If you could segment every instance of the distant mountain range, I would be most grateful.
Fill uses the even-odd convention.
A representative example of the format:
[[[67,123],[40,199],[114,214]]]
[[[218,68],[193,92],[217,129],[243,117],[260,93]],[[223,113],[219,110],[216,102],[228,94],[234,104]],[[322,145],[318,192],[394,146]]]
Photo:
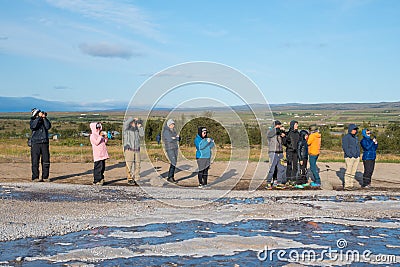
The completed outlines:
[[[125,111],[128,104],[127,102],[110,101],[100,103],[81,103],[71,102],[51,101],[30,97],[0,97],[0,112],[30,112],[32,108],[38,108],[47,111],[102,111],[106,110],[121,111]],[[400,101],[396,102],[364,103],[332,103],[310,104],[293,103],[281,104],[271,104],[270,106],[273,111],[296,110],[353,110],[372,109],[376,108],[383,109],[400,109]],[[227,108],[223,107],[202,107],[200,108],[185,108],[181,110],[202,110],[223,110]],[[267,107],[262,104],[251,104],[251,109],[266,109]],[[235,110],[249,110],[249,106],[243,105],[230,107]],[[157,110],[171,110],[171,107],[162,107]],[[144,110],[149,107],[144,106],[142,107],[137,107],[138,110]]]
[[[128,103],[113,101],[98,103],[82,103],[70,102],[52,101],[31,97],[0,97],[0,112],[30,112],[32,108],[37,108],[41,109],[45,111],[88,111],[111,110],[125,110]]]

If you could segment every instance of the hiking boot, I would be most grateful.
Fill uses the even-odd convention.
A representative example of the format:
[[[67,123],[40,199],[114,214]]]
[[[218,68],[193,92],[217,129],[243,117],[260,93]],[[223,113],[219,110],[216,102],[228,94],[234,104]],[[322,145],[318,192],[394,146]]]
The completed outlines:
[[[132,179],[133,180],[128,180],[128,185],[137,186],[138,186],[137,182],[136,181]]]
[[[310,186],[315,187],[320,187],[321,185],[321,184],[316,182],[312,182],[311,181]]]
[[[167,181],[173,183],[175,183],[176,185],[177,181],[173,178],[168,178]]]
[[[286,189],[286,186],[283,184],[276,184],[276,186],[275,184],[273,188],[276,189]]]
[[[97,182],[93,182],[93,185],[97,185],[102,186],[104,185],[104,179],[101,180]]]
[[[346,191],[353,191],[356,189],[353,187],[344,187],[343,190]]]
[[[270,190],[274,189],[273,188],[272,184],[271,183],[267,183],[266,187],[265,188],[265,189]]]

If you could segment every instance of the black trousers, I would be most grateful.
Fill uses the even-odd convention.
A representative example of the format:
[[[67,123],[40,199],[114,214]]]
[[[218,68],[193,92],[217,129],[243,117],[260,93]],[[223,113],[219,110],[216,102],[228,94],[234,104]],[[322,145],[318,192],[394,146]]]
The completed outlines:
[[[197,159],[198,169],[198,177],[199,185],[207,185],[208,176],[208,172],[210,165],[210,159],[208,158],[199,158]]]
[[[286,177],[287,181],[294,181],[298,180],[296,178],[298,170],[298,157],[297,152],[287,152],[286,156],[287,160],[287,162]]]
[[[299,163],[300,170],[300,174],[297,179],[297,185],[306,184],[308,179],[307,178],[307,164],[308,160],[307,159],[303,159],[303,164],[301,164]]]
[[[105,164],[105,160],[94,161],[94,170],[93,175],[94,173],[94,183],[100,182],[100,181],[104,179]]]
[[[375,164],[375,160],[363,160],[364,170],[363,178],[363,182],[362,186],[367,186],[371,184],[371,178],[374,170]]]
[[[39,177],[39,162],[41,158],[42,172],[42,179],[49,179],[50,160],[49,143],[42,143],[40,144],[32,144],[31,148],[32,180],[38,179]]]

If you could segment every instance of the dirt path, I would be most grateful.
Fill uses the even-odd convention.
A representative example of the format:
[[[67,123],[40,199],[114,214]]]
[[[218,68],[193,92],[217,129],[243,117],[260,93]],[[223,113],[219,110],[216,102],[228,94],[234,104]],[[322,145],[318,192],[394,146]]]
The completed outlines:
[[[220,189],[228,189],[232,188],[241,190],[250,188],[248,187],[252,180],[254,184],[251,188],[255,187],[259,189],[263,188],[265,183],[263,181],[268,167],[268,163],[261,163],[258,167],[255,162],[245,163],[247,162],[214,162],[211,167],[209,174],[209,182],[213,188]],[[62,183],[90,185],[93,181],[92,174],[93,163],[52,163],[50,171],[51,182],[56,183]],[[373,187],[378,188],[387,188],[400,189],[400,164],[384,163],[377,163],[372,180]],[[169,165],[164,162],[159,162],[153,165],[149,162],[142,162],[141,169],[141,177],[140,184],[148,186],[161,186],[165,185],[165,179],[161,179],[167,175]],[[343,178],[346,164],[338,162],[330,163],[317,163],[320,170],[320,175],[322,180],[323,188],[328,190],[339,187]],[[1,173],[0,178],[0,182],[30,182],[31,172],[29,163],[0,163]],[[196,164],[190,161],[178,162],[178,171],[175,178],[180,186],[189,187],[194,187],[198,186],[196,168]],[[107,185],[126,185],[126,174],[125,163],[109,160],[106,164],[105,180]],[[363,167],[361,161],[356,175],[358,180],[362,177]]]

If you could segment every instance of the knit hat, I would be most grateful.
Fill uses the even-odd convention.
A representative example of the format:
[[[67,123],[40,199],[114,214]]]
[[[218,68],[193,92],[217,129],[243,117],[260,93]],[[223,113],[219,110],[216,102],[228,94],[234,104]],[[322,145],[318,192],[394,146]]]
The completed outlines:
[[[202,132],[206,132],[205,138],[207,136],[207,132],[208,132],[206,127],[198,127],[198,135],[202,138],[203,138],[202,133]]]
[[[40,112],[41,112],[39,109],[35,108],[34,107],[31,111],[32,116],[34,117]]]
[[[168,128],[171,124],[175,124],[174,120],[170,119],[167,121],[167,124]]]

